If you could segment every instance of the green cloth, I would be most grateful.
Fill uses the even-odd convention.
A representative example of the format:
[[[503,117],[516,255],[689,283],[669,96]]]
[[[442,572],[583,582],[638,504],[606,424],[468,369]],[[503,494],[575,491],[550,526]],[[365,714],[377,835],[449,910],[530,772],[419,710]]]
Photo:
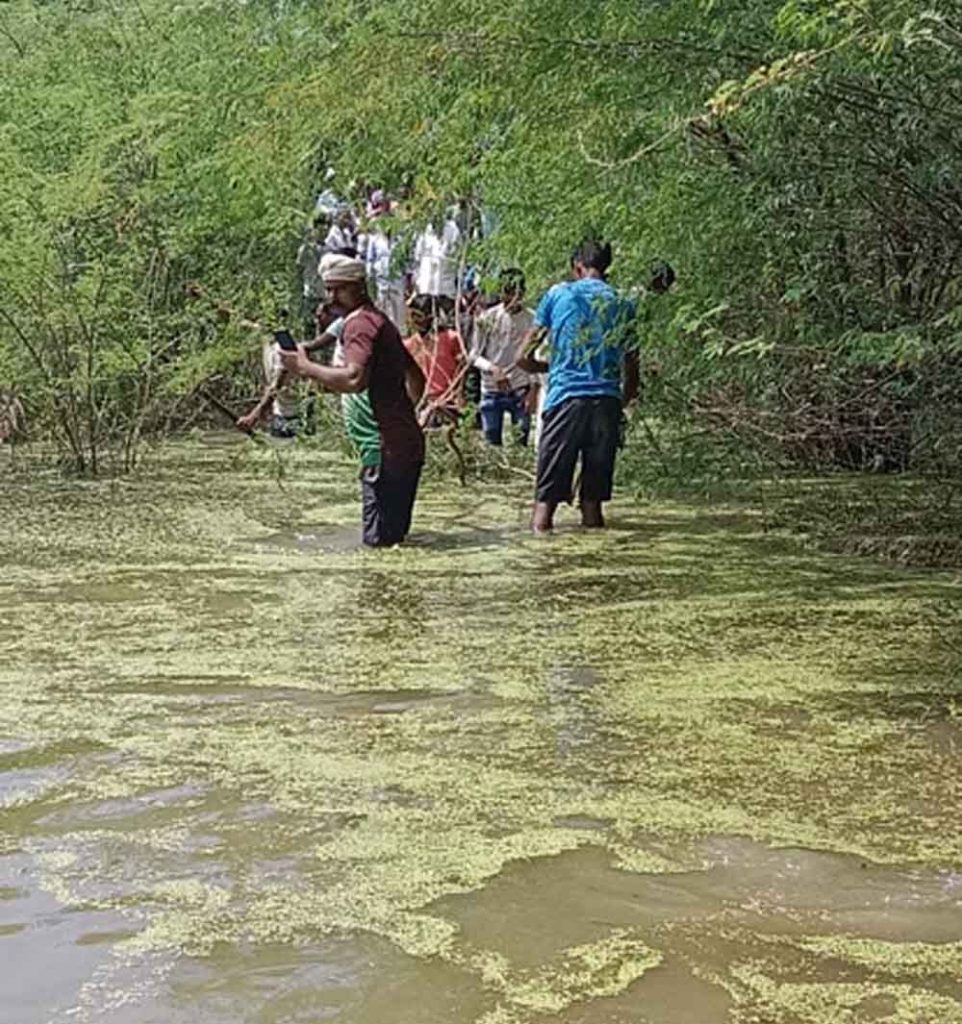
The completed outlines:
[[[358,451],[363,467],[378,467],[381,463],[381,443],[379,427],[373,411],[368,391],[358,393],[342,394],[341,401],[346,433]]]

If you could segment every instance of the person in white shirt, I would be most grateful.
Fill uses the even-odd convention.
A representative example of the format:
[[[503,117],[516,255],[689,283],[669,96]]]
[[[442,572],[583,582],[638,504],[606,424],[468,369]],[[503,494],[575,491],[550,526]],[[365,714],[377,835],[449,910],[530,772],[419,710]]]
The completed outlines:
[[[317,195],[315,203],[315,213],[325,218],[329,224],[333,221],[338,211],[345,205],[343,201],[333,190],[333,183],[336,173],[334,167],[327,167],[324,176],[324,186],[321,192]]]
[[[437,232],[433,224],[429,223],[426,229],[416,240],[414,251],[414,291],[418,294],[455,298],[457,294],[458,260],[462,233],[454,217],[450,216],[444,222],[441,232]]]
[[[405,330],[406,311],[404,278],[396,266],[395,251],[397,247],[396,224],[392,223],[390,199],[380,190],[375,190],[371,197],[370,223],[366,232],[359,240],[359,256],[364,259],[368,278],[376,307],[390,319],[403,334]]]
[[[502,445],[504,417],[508,415],[516,429],[521,445],[527,445],[531,422],[531,412],[534,396],[531,377],[517,366],[526,336],[533,326],[533,313],[524,306],[525,279],[521,270],[513,268],[503,271],[500,280],[500,303],[478,316],[470,360],[481,372],[481,392],[480,413],[483,433],[488,443],[497,446]]]
[[[339,212],[326,237],[324,245],[324,253],[330,254],[353,255],[357,251],[358,239],[355,217],[350,207],[344,207]]]
[[[281,350],[272,334],[263,333],[262,360],[265,388],[259,400],[251,412],[237,419],[238,428],[248,433],[253,430],[270,409],[270,435],[277,438],[293,438],[301,432],[300,397],[297,378],[286,372],[280,356]],[[340,345],[345,321],[337,309],[329,303],[324,303],[317,308],[315,337],[302,346],[310,355],[331,345]],[[242,322],[263,332],[264,328],[256,322]]]

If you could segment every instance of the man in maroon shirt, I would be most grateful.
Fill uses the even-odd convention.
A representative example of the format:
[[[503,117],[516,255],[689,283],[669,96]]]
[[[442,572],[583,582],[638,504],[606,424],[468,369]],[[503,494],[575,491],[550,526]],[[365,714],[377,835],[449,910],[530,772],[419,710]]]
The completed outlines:
[[[405,348],[395,325],[374,307],[367,293],[365,264],[360,260],[330,253],[321,260],[320,272],[331,302],[345,312],[342,366],[324,366],[312,363],[303,349],[280,355],[286,370],[318,381],[324,388],[360,399],[344,412],[349,433],[362,452],[362,538],[365,545],[376,547],[398,544],[407,536],[425,452],[424,438],[413,411],[424,390],[424,376]],[[374,424],[361,400],[366,391]]]

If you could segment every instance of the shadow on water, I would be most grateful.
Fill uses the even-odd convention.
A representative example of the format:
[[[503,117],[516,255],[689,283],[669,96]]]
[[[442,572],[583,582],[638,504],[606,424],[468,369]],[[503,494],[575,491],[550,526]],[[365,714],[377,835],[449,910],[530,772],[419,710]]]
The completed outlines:
[[[502,548],[517,538],[522,532],[517,528],[460,528],[442,531],[414,530],[406,546],[414,550],[445,551],[488,551]]]
[[[359,527],[318,525],[306,526],[250,539],[246,542],[255,548],[262,547],[305,552],[362,552],[368,550],[361,544]],[[520,531],[507,529],[488,529],[480,528],[457,528],[440,531],[415,528],[403,545],[405,551],[463,551],[496,549],[508,543]]]

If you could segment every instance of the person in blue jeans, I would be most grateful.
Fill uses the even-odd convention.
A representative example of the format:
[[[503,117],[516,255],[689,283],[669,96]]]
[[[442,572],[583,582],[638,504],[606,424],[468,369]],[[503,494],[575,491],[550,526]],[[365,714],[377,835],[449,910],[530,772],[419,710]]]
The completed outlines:
[[[481,399],[479,408],[483,433],[488,444],[502,446],[504,421],[507,415],[516,429],[521,445],[527,445],[531,424],[532,380],[518,364],[526,338],[534,323],[532,312],[524,306],[525,279],[521,269],[511,268],[500,274],[500,302],[479,316],[476,322],[474,341],[470,355],[471,363],[481,371]]]
[[[624,403],[632,402],[638,393],[639,369],[634,337],[635,303],[619,295],[605,279],[613,257],[610,244],[590,239],[579,246],[572,259],[574,280],[553,286],[540,301],[519,365],[529,373],[547,373],[547,388],[543,406],[532,529],[537,533],[551,532],[557,505],[571,500],[576,466],[581,463],[579,502],[583,527],[598,528],[605,526],[602,504],[610,499]],[[546,338],[549,342],[549,361],[538,360],[533,353]]]

